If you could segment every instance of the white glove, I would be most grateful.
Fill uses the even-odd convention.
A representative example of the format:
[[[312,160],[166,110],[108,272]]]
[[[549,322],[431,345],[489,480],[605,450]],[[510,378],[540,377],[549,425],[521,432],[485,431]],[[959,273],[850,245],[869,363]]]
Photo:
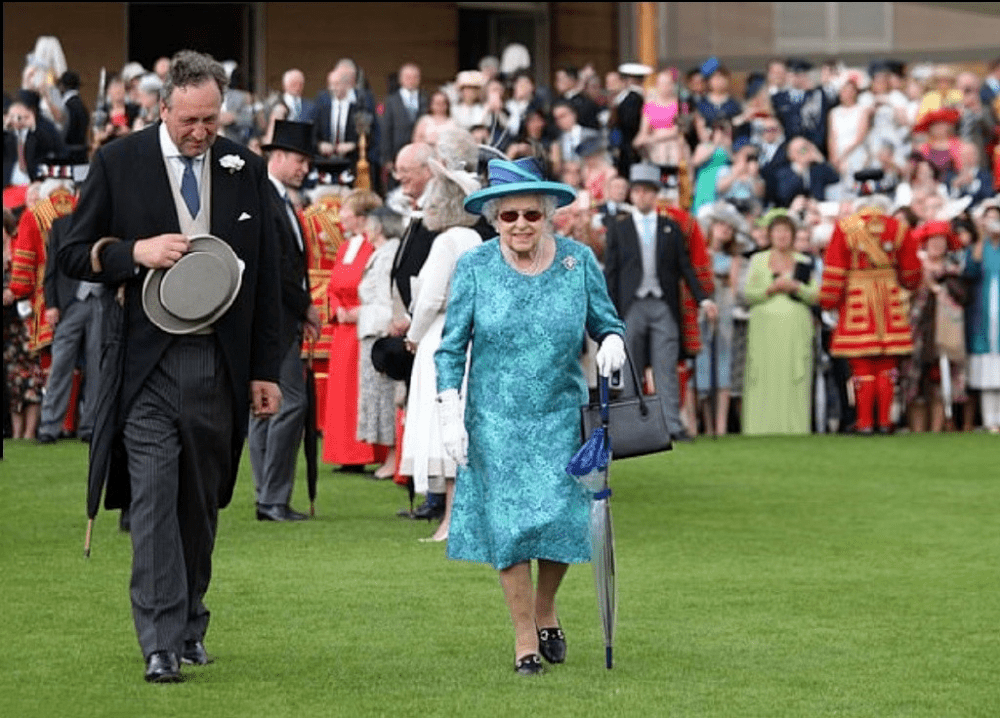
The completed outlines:
[[[467,466],[468,436],[465,428],[462,404],[457,389],[448,389],[437,395],[439,415],[439,422],[444,450],[447,456],[461,466]]]
[[[601,376],[608,377],[615,372],[621,370],[625,363],[627,358],[622,337],[617,334],[609,334],[602,342],[595,357],[598,372]]]

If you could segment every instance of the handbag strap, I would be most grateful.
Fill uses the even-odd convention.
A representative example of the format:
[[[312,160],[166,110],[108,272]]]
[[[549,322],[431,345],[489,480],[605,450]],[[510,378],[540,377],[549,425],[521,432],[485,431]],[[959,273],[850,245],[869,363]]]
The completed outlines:
[[[645,417],[648,412],[648,408],[645,397],[643,393],[636,368],[626,345],[625,350],[626,356],[636,395],[638,399],[641,414]],[[609,385],[608,378],[603,376],[598,376],[599,382],[600,413],[602,424],[607,430],[609,420]]]

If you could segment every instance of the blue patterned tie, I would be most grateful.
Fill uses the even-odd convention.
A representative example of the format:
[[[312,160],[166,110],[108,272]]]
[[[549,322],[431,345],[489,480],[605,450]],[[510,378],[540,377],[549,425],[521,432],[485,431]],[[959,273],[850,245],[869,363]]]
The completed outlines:
[[[197,217],[200,207],[200,199],[197,182],[194,174],[193,165],[193,158],[182,157],[185,167],[182,179],[180,191],[190,213],[192,218]]]

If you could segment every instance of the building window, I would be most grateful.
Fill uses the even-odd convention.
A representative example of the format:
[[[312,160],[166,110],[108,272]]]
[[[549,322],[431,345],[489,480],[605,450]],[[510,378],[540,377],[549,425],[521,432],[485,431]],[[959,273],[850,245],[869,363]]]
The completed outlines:
[[[825,2],[778,2],[774,4],[775,50],[781,53],[834,54],[845,52],[864,52],[887,51],[892,50],[893,3],[887,2],[877,3]]]

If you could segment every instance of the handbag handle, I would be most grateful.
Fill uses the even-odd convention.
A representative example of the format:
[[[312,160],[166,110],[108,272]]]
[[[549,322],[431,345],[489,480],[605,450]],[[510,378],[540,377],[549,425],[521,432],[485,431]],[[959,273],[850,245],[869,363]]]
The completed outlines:
[[[637,371],[627,346],[625,344],[625,350],[627,361],[633,381],[633,385],[639,403],[640,411],[643,417],[647,416],[649,410],[640,385]],[[599,376],[600,415],[601,415],[602,426],[607,429],[609,421],[609,385],[608,378],[603,376]]]

